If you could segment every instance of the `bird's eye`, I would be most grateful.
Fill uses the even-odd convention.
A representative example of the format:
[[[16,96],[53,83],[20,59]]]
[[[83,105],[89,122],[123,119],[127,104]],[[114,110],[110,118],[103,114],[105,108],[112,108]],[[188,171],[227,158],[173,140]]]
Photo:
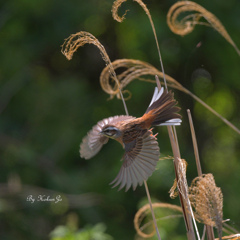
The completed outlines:
[[[116,131],[114,130],[107,129],[105,133],[110,136],[113,136],[114,135]]]
[[[116,129],[112,127],[109,127],[103,130],[103,131],[106,135],[111,137],[115,135],[116,135],[117,130]]]

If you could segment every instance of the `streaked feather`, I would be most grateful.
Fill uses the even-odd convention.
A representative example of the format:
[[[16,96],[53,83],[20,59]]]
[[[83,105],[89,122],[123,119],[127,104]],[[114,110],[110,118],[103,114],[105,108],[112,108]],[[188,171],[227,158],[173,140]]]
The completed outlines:
[[[131,116],[121,115],[117,116],[106,118],[98,122],[87,135],[87,136],[84,137],[82,142],[80,146],[80,155],[82,158],[89,159],[96,155],[101,149],[103,145],[107,143],[109,138],[105,136],[99,134],[104,126],[108,125],[109,124],[114,124],[118,122],[126,120],[135,119],[135,118]]]
[[[124,161],[120,170],[117,176],[111,183],[115,187],[119,185],[119,190],[125,187],[126,192],[131,186],[135,190],[138,185],[142,185],[143,181],[148,179],[154,171],[160,154],[158,144],[155,137],[152,135],[152,131],[148,130],[143,136],[136,139],[136,144],[131,144],[132,149],[128,149],[130,150],[124,153]],[[138,147],[141,146],[141,148]]]

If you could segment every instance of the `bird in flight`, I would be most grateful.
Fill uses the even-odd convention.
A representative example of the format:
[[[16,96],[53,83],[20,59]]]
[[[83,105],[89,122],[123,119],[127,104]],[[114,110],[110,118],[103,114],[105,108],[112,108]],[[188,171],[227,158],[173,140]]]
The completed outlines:
[[[101,149],[103,145],[107,143],[109,138],[114,139],[122,145],[125,151],[122,159],[123,163],[117,176],[111,183],[115,187],[119,185],[119,190],[125,187],[125,192],[132,186],[134,191],[138,185],[142,185],[143,181],[147,180],[151,176],[154,171],[160,155],[160,151],[157,140],[156,135],[153,136],[152,127],[166,125],[181,125],[181,116],[177,113],[180,109],[179,107],[175,106],[177,103],[172,92],[164,90],[163,86],[160,90],[156,87],[151,101],[144,115],[138,118],[131,116],[123,115],[106,118],[98,122],[87,135],[83,139],[82,143],[80,145],[80,155],[82,158],[89,159],[96,155]]]

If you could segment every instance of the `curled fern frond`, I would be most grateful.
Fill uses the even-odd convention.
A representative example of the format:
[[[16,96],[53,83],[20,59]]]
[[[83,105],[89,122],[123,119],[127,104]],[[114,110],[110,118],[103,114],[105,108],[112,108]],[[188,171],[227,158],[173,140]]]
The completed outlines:
[[[138,235],[144,238],[149,238],[155,235],[155,230],[153,224],[151,220],[149,220],[144,224],[142,225],[143,220],[150,214],[150,205],[148,204],[146,204],[138,210],[139,211],[135,214],[134,221],[134,226]],[[153,203],[152,205],[153,209],[165,208],[170,210],[170,214],[160,219],[164,220],[163,219],[179,217],[179,215],[176,215],[176,211],[178,213],[182,213],[182,208],[176,205],[164,203]]]
[[[198,4],[194,2],[188,1],[180,1],[171,6],[171,7],[168,12],[167,17],[167,21],[168,25],[172,32],[179,35],[183,36],[188,34],[192,32],[194,29],[196,25],[202,25],[209,26],[213,28],[217,31],[235,48],[236,52],[240,55],[240,51],[228,33],[223,25],[217,17],[213,14]],[[196,12],[190,14],[186,16],[182,19],[178,21],[180,14],[184,14],[189,12]],[[205,21],[199,21],[203,19],[205,19]]]
[[[131,82],[136,79],[138,79],[142,81],[151,82],[155,84],[155,80],[151,80],[147,77],[152,76],[159,76],[160,79],[163,79],[163,73],[154,67],[152,65],[145,62],[139,60],[129,59],[120,59],[113,62],[112,61],[112,65],[114,69],[114,70],[121,69],[122,71],[121,73],[117,75],[121,89],[123,89]],[[121,97],[117,91],[117,87],[112,80],[111,76],[109,73],[109,68],[107,65],[103,70],[100,77],[100,82],[102,87],[104,91],[110,95],[110,98],[113,98],[115,94],[119,98]],[[168,75],[165,74],[166,79],[169,86],[178,89],[182,91],[184,91],[184,89],[181,84],[174,79]]]
[[[118,14],[118,11],[122,4],[122,3],[128,1],[126,0],[117,0],[113,3],[112,8],[112,15],[114,19],[115,20],[119,22],[121,22],[125,19],[125,15],[126,15],[128,10],[126,11],[125,12],[122,16],[121,18]]]
[[[79,32],[71,35],[66,39],[65,40],[62,46],[61,52],[63,53],[68,60],[72,60],[73,55],[77,50],[78,48],[83,46],[86,44],[92,44],[96,46],[100,51],[102,58],[105,62],[108,69],[109,76],[111,76],[111,78],[115,83],[116,86],[115,89],[111,89],[111,94],[116,94],[120,92],[119,85],[116,75],[112,66],[112,64],[108,55],[104,47],[95,36],[88,32],[82,31]],[[101,87],[104,88],[104,86]]]

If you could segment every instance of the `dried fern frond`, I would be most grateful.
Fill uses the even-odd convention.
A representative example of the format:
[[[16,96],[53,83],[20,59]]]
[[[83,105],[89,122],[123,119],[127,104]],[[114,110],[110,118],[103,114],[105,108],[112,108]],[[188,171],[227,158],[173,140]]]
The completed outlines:
[[[180,1],[171,6],[167,15],[167,21],[168,25],[172,32],[179,35],[183,36],[192,32],[196,24],[197,25],[204,25],[209,26],[213,28],[217,31],[235,48],[236,52],[240,55],[240,51],[228,33],[223,25],[217,17],[213,14],[198,4],[194,2],[188,1]],[[195,12],[197,13],[190,14],[179,21],[177,20],[182,13],[186,13],[187,12]],[[207,22],[202,22],[200,21],[203,17]]]
[[[118,81],[116,77],[116,75],[113,69],[112,64],[108,55],[103,45],[99,42],[97,38],[88,32],[82,31],[79,32],[71,35],[66,39],[65,40],[62,46],[61,52],[65,55],[68,60],[72,60],[73,55],[77,50],[78,48],[83,46],[86,44],[92,44],[96,46],[100,51],[102,58],[105,62],[112,80],[114,81],[116,85],[116,86],[115,90],[111,89],[111,94],[119,94],[120,90],[118,87]]]
[[[150,22],[153,33],[155,40],[156,45],[158,54],[159,56],[160,63],[163,76],[164,81],[166,81],[165,76],[163,64],[158,40],[155,27],[151,16],[150,12],[145,4],[140,0],[132,0],[138,3],[142,8],[148,17],[149,21]],[[127,12],[127,10],[125,13],[121,18],[118,14],[118,10],[122,3],[126,1],[127,0],[117,0],[113,3],[112,10],[112,15],[115,20],[121,22],[123,21]]]
[[[88,32],[82,31],[79,32],[71,35],[66,39],[65,40],[62,46],[61,52],[65,55],[68,60],[71,60],[73,55],[77,50],[80,47],[85,45],[86,44],[92,44],[98,47],[99,50],[103,60],[105,61],[109,76],[114,83],[114,88],[111,88],[110,93],[112,95],[118,94],[118,96],[122,99],[126,114],[128,115],[128,111],[123,96],[120,85],[113,67],[110,59],[103,45],[99,42],[97,38]],[[104,86],[101,85],[101,86],[104,90]]]
[[[134,226],[136,230],[138,235],[144,238],[149,238],[153,236],[154,236],[155,232],[154,226],[151,220],[142,226],[141,225],[141,224],[143,220],[150,212],[150,206],[148,203],[141,208],[138,211],[135,215],[134,220]],[[153,203],[152,205],[153,209],[160,208],[166,208],[172,210],[173,212],[177,212],[182,213],[182,208],[176,205],[164,203]],[[172,214],[165,217],[163,218],[172,218],[177,217],[176,214]],[[151,232],[149,233],[142,232],[145,230],[150,227],[151,225],[152,227]]]
[[[218,230],[219,237],[221,240],[222,232],[222,226],[223,214],[222,210],[223,206],[223,196],[220,188],[216,186],[214,178],[212,174],[204,174],[201,176],[197,177],[193,180],[189,189],[189,198],[194,211],[194,216],[198,221],[211,226],[215,226]]]
[[[85,45],[86,44],[92,44],[98,47],[103,57],[104,61],[106,61],[106,64],[109,64],[109,60],[110,62],[108,55],[105,50],[105,49],[101,43],[93,35],[88,32],[82,31],[79,32],[75,34],[71,34],[67,39],[66,38],[62,46],[61,52],[65,55],[68,60],[71,60],[73,55],[77,50],[80,47]]]
[[[112,6],[112,15],[114,19],[115,20],[119,22],[121,22],[125,19],[125,15],[126,15],[128,10],[126,10],[124,14],[123,14],[121,18],[118,14],[118,11],[122,4],[123,3],[127,1],[128,0],[118,0],[114,1],[114,2]],[[149,17],[151,18],[151,16],[147,7],[146,4],[145,4],[140,0],[132,0],[138,3],[142,8],[148,16]]]
[[[145,62],[139,60],[129,59],[118,59],[120,60],[115,60],[112,64],[114,70],[119,69],[123,70],[121,73],[117,75],[121,89],[123,89],[131,82],[136,79],[143,81],[151,82],[155,84],[155,80],[151,80],[146,76],[159,76],[159,78],[163,79],[163,73],[151,65]],[[113,98],[115,94],[118,98],[120,98],[119,92],[117,91],[117,87],[112,80],[112,77],[109,73],[109,68],[107,65],[103,70],[100,76],[100,82],[103,90],[110,95],[110,98]],[[181,84],[171,77],[167,75],[165,75],[168,85],[169,86],[178,89],[182,91],[185,91],[184,87]]]
[[[114,2],[112,6],[112,15],[114,19],[115,20],[119,22],[122,22],[125,18],[125,14],[126,16],[128,9],[122,16],[121,18],[118,14],[118,9],[121,7],[122,3],[128,1],[126,0],[118,0],[114,1]]]

